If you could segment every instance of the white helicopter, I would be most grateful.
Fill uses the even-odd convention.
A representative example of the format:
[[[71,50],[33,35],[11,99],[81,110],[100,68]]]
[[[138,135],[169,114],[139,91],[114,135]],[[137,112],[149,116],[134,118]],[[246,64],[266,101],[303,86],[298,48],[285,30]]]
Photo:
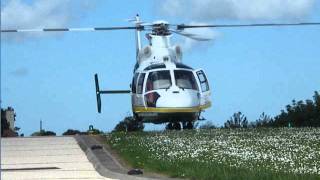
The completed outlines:
[[[202,41],[208,41],[209,39],[196,34],[186,33],[183,29],[192,28],[218,28],[241,27],[282,26],[291,26],[320,25],[320,23],[298,23],[276,24],[251,24],[229,25],[172,25],[165,21],[157,21],[150,24],[141,22],[138,14],[132,21],[136,26],[120,27],[73,28],[55,28],[33,29],[1,29],[1,33],[27,32],[38,32],[89,31],[130,30],[135,30],[136,38],[136,64],[134,68],[132,84],[130,84],[131,90],[100,90],[99,86],[98,75],[95,73],[95,80],[97,104],[98,113],[101,113],[101,94],[118,94],[131,93],[132,109],[133,114],[136,120],[146,123],[153,123],[158,124],[163,123],[167,123],[169,129],[174,129],[181,130],[181,124],[183,129],[192,129],[196,120],[201,120],[200,115],[204,110],[210,107],[212,103],[210,99],[211,92],[208,80],[204,70],[200,69],[194,69],[182,63],[182,51],[180,46],[172,46],[170,40],[173,33],[195,40]],[[149,44],[142,48],[140,31],[150,31],[146,34]]]
[[[199,37],[193,34],[187,34],[169,29],[169,23],[165,21],[157,21],[150,24],[141,23],[139,16],[137,15],[134,20],[130,20],[136,24],[136,64],[134,68],[132,84],[130,84],[131,90],[105,91],[101,91],[99,88],[98,74],[95,74],[95,78],[98,112],[101,113],[101,94],[127,93],[131,93],[132,109],[135,119],[145,122],[149,122],[157,124],[164,123],[169,123],[169,127],[175,129],[181,129],[181,121],[184,129],[189,129],[193,128],[193,122],[199,118],[201,112],[211,106],[210,95],[211,94],[209,84],[205,72],[201,69],[194,69],[182,63],[182,51],[180,46],[172,46],[170,40],[173,32],[189,37],[195,40],[203,41],[211,39]],[[140,31],[145,30],[145,26],[151,27],[150,32],[146,34],[149,44],[142,48]]]

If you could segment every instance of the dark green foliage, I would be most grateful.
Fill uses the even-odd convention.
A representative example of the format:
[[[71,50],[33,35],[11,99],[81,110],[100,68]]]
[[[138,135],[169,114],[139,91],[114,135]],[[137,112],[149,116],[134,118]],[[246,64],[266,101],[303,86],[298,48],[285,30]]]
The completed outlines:
[[[248,121],[245,115],[240,112],[236,112],[238,113],[234,113],[233,116],[231,116],[229,120],[228,119],[226,123],[225,124],[225,128],[247,128],[248,126]]]
[[[272,118],[268,115],[263,112],[260,116],[259,119],[258,118],[255,122],[251,123],[251,127],[270,127],[273,122],[273,118]]]
[[[7,131],[9,128],[9,124],[6,119],[5,117],[5,113],[3,109],[1,109],[1,136],[3,136],[6,129]]]
[[[121,131],[125,132],[138,131],[143,131],[144,127],[143,123],[141,123],[143,122],[136,119],[131,116],[128,116],[123,120],[117,124],[113,131],[117,132]]]
[[[5,114],[5,110],[1,108],[1,137],[14,137],[18,136],[18,131],[21,129],[18,127],[13,128],[15,129],[10,129],[10,127],[9,123],[6,119]]]
[[[68,129],[67,131],[62,134],[63,135],[74,135],[82,133],[78,130]]]
[[[211,121],[207,121],[207,122],[203,124],[198,128],[201,129],[213,129],[217,128]]]
[[[67,131],[62,134],[63,135],[73,135],[80,134],[78,135],[87,134],[86,132],[82,132],[78,130],[70,129],[67,130]]]
[[[315,93],[313,97],[313,100],[300,101],[296,102],[297,101],[293,100],[291,105],[286,105],[286,110],[281,110],[281,113],[274,118],[274,121],[270,122],[271,127],[288,127],[289,125],[295,127],[320,127],[320,96],[319,94],[316,90]]]
[[[30,135],[32,136],[56,136],[56,133],[52,131],[48,131],[43,130],[36,132],[35,132]]]
[[[104,132],[100,130],[93,127],[93,125],[90,125],[88,131],[86,133],[82,133],[84,134],[95,135],[104,134]]]
[[[104,134],[104,132],[98,129],[93,128],[89,130],[88,130],[86,134],[96,135],[103,134]]]

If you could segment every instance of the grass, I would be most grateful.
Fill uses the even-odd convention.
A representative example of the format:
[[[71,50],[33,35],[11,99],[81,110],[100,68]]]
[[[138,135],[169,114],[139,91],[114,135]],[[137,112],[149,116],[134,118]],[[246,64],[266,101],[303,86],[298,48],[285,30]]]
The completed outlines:
[[[113,133],[107,135],[107,142],[113,149],[117,151],[122,158],[132,166],[138,168],[142,168],[146,171],[161,173],[174,177],[194,179],[286,179],[320,179],[320,129],[312,128],[303,128],[299,129],[293,128],[282,128],[278,129],[238,129],[234,130],[226,129],[200,130],[153,132]]]

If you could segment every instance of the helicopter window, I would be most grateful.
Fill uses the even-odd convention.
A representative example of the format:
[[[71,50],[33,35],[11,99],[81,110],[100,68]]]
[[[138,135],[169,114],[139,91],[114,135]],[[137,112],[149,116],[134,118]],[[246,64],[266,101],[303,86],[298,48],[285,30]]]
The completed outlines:
[[[155,69],[166,68],[165,64],[161,63],[162,64],[157,64],[151,65],[145,68],[144,70],[150,70]]]
[[[133,80],[132,81],[131,87],[132,89],[132,93],[136,93],[136,88],[138,76],[140,74],[136,73],[134,76]]]
[[[168,89],[172,84],[170,75],[170,71],[168,70],[164,70],[162,71],[158,71],[150,72],[148,78],[146,87],[146,91],[148,91],[160,89]]]
[[[206,76],[202,70],[201,70],[197,72],[198,79],[199,79],[202,92],[208,91],[209,90],[209,86]]]
[[[192,69],[192,68],[184,64],[180,63],[176,63],[176,67],[178,68],[191,69]]]
[[[145,73],[141,73],[138,80],[137,91],[138,94],[142,94],[143,88],[143,84],[145,76]]]
[[[174,72],[176,84],[179,88],[186,89],[191,89],[198,90],[197,84],[193,73],[191,71],[181,70],[174,70]]]
[[[134,67],[134,72],[135,72],[137,68],[138,70],[139,64],[138,62],[137,62]]]

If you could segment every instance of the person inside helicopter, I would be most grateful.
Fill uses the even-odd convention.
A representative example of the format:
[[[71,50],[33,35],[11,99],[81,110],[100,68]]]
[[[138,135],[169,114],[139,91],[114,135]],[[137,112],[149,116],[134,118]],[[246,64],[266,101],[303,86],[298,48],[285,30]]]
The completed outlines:
[[[168,89],[170,88],[172,84],[170,75],[170,71],[168,70],[163,70],[161,71],[156,71],[150,72],[147,80],[146,91],[146,92],[159,89]]]
[[[181,70],[174,70],[174,72],[176,84],[179,88],[184,89],[182,90],[187,89],[198,90],[197,84],[195,78],[194,79],[194,75],[191,71]]]

